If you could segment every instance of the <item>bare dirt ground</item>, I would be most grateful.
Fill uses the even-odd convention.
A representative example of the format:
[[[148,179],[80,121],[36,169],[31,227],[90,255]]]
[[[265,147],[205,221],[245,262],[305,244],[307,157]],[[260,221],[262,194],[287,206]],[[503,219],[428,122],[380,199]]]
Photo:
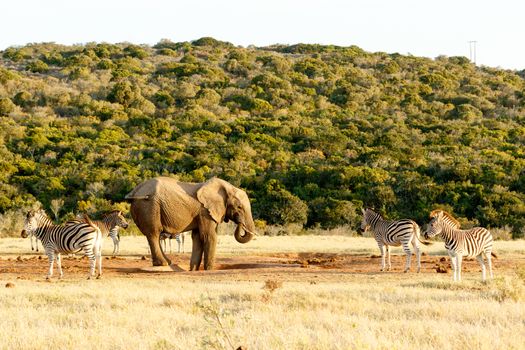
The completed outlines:
[[[258,255],[226,256],[217,256],[215,270],[207,271],[189,272],[189,254],[170,254],[172,266],[156,267],[152,266],[149,256],[129,256],[103,257],[103,279],[119,278],[176,278],[209,281],[218,280],[247,281],[262,281],[270,279],[291,281],[332,282],[344,281],[353,277],[357,274],[376,275],[387,273],[402,274],[405,261],[405,255],[392,255],[392,270],[388,272],[380,272],[380,255],[363,255],[312,253],[271,253]],[[48,264],[47,256],[31,254],[21,255],[5,255],[0,255],[0,274],[3,278],[12,279],[43,280],[47,274]],[[90,264],[86,257],[63,257],[64,279],[86,278]],[[421,274],[450,273],[450,265],[448,257],[423,255]],[[525,256],[493,259],[495,274],[525,266]],[[481,271],[477,261],[473,259],[466,259],[463,264],[462,273],[477,273]],[[415,274],[415,256],[413,256],[410,274]],[[59,275],[55,263],[54,278]]]

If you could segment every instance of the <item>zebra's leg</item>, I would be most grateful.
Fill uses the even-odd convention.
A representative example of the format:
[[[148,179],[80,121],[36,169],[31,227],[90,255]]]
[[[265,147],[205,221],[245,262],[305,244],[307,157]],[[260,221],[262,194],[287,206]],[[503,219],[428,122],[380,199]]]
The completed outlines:
[[[409,244],[408,242],[403,244],[403,249],[406,255],[406,261],[404,273],[407,273],[410,269],[411,261],[411,257],[412,253],[409,246]]]
[[[61,279],[63,277],[63,273],[61,265],[61,255],[59,252],[56,256],[57,267],[59,272],[59,278]]]
[[[170,250],[170,254],[172,254],[172,241],[171,243],[172,239],[172,236],[170,236],[169,241]]]
[[[456,272],[457,268],[456,263],[456,254],[450,251],[448,252],[450,258],[453,275],[453,281],[456,281]]]
[[[487,260],[489,271],[489,275],[492,280],[493,278],[493,272],[491,256],[491,251],[489,251],[485,253],[485,255]]]
[[[457,268],[458,282],[461,281],[461,276],[462,260],[462,256],[461,254],[457,254],[456,256],[457,262]]]
[[[415,250],[417,262],[417,273],[420,273],[421,267],[421,251],[419,246],[418,241],[416,236],[414,236],[413,241],[412,240],[414,250]]]
[[[388,245],[386,245],[385,250],[386,248],[387,262],[387,271],[391,271],[391,253],[390,246]]]
[[[52,251],[48,251],[47,253],[49,261],[49,267],[48,274],[46,278],[48,280],[52,277],[53,273],[53,266],[55,257],[54,256],[54,252]]]
[[[38,239],[35,235],[35,241],[36,251],[39,252],[38,243]]]
[[[115,256],[117,251],[118,251],[118,245],[119,243],[117,237],[113,236],[111,237],[113,241],[114,247],[112,255]]]
[[[383,244],[379,243],[378,244],[381,254],[381,270],[379,271],[385,271],[385,255],[384,248]],[[387,248],[388,250],[388,247]]]
[[[85,256],[87,256],[89,260],[90,268],[89,272],[88,279],[90,279],[94,276],[95,272],[96,259],[95,252],[96,254],[95,249],[96,249],[94,245],[90,246],[87,246],[83,248]]]
[[[485,281],[486,279],[486,270],[483,258],[483,252],[476,257],[476,258],[481,267],[482,271],[482,281]]]
[[[31,250],[33,251],[34,250],[33,241],[33,234],[30,235]]]

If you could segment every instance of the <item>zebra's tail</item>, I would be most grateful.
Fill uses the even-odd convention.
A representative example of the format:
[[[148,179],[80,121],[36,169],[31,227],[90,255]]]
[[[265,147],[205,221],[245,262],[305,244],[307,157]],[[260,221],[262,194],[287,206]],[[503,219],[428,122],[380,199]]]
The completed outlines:
[[[101,235],[101,231],[98,225],[97,225],[91,220],[87,214],[83,214],[83,221],[88,224],[92,227]]]

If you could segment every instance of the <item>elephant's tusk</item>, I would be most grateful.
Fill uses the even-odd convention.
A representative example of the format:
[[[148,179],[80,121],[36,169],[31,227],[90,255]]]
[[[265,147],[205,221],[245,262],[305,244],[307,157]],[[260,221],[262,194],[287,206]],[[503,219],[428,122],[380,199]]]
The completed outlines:
[[[257,236],[258,236],[258,234],[249,230],[250,229],[247,229],[245,224],[243,222],[242,227],[247,233]]]

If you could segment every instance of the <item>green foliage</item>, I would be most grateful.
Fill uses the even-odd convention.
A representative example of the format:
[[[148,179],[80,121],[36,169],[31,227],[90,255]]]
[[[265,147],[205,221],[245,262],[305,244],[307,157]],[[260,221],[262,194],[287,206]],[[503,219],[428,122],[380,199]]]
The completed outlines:
[[[175,175],[186,181],[203,181],[216,175],[246,189],[253,201],[254,216],[271,224],[333,227],[341,225],[358,226],[361,206],[374,206],[390,218],[408,217],[425,224],[430,210],[444,206],[465,223],[494,227],[508,227],[514,237],[524,236],[525,210],[525,78],[524,73],[476,66],[463,57],[439,57],[434,60],[396,54],[368,53],[359,48],[304,44],[243,48],[208,37],[190,42],[161,41],[154,46],[98,43],[70,46],[47,43],[8,48],[0,54],[0,213],[26,208],[38,201],[49,209],[53,200],[64,199],[59,214],[68,215],[79,210],[93,211],[124,206],[123,196],[142,180],[159,175]]]
[[[30,71],[34,73],[45,73],[49,70],[49,66],[44,62],[38,59],[36,60],[31,62],[26,66],[26,70]]]

